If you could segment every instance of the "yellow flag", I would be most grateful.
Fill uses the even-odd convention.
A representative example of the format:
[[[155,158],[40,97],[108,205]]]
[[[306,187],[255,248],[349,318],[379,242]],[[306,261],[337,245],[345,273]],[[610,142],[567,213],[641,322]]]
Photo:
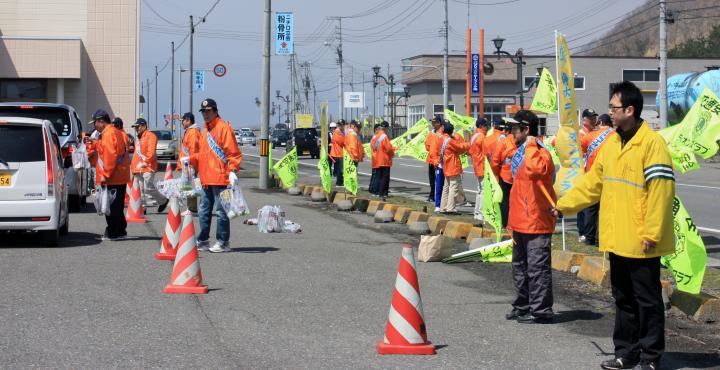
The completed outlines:
[[[543,68],[542,74],[540,75],[540,79],[530,109],[534,111],[544,112],[549,114],[557,111],[557,88],[554,80],[547,68]]]
[[[558,196],[562,196],[568,191],[581,179],[584,172],[584,167],[581,149],[579,143],[578,130],[579,126],[573,75],[569,50],[565,36],[556,32],[556,59],[558,74],[558,110],[560,126],[556,136],[556,148],[561,167],[557,173],[554,187]]]

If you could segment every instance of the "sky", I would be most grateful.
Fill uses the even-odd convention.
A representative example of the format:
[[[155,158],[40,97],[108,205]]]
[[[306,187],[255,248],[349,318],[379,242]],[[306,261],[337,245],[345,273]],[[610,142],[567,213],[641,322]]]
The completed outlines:
[[[203,98],[210,97],[217,101],[221,116],[235,127],[259,127],[260,109],[255,103],[255,97],[261,97],[264,0],[221,0],[212,8],[217,0],[141,0],[140,78],[143,82],[150,81],[149,122],[155,127],[155,89],[157,85],[157,117],[170,112],[171,41],[175,41],[175,110],[180,113],[188,111],[189,74],[176,71],[181,67],[187,69],[189,62],[189,16],[193,15],[197,21],[207,14],[206,21],[197,25],[194,41],[194,70],[206,69],[206,91],[194,91],[192,111],[196,113]],[[272,12],[293,12],[295,17],[295,52],[298,63],[309,62],[318,101],[328,101],[330,113],[337,114],[338,72],[335,49],[339,41],[338,21],[328,17],[342,17],[345,91],[350,91],[351,81],[355,91],[363,91],[363,76],[366,95],[372,96],[372,66],[381,65],[385,76],[389,65],[391,73],[400,76],[402,59],[421,54],[441,54],[443,49],[442,29],[444,12],[443,0],[369,0],[365,1],[331,0],[276,0],[272,2]],[[556,29],[569,36],[571,50],[591,41],[620,21],[625,14],[643,4],[644,0],[471,0],[468,13],[468,0],[448,0],[449,26],[449,49],[451,54],[465,54],[465,31],[468,25],[473,29],[472,48],[477,52],[478,28],[485,28],[485,53],[495,49],[490,40],[498,36],[505,38],[503,50],[513,53],[521,47],[526,55],[545,55],[554,53],[553,33]],[[284,96],[290,93],[289,57],[273,55],[271,59],[271,100],[286,106],[274,97],[279,89]],[[210,71],[218,62],[227,66],[227,74],[219,79]],[[155,65],[161,71],[155,80]],[[271,117],[271,123],[277,123],[278,115]],[[371,99],[366,99],[366,105],[371,105]]]

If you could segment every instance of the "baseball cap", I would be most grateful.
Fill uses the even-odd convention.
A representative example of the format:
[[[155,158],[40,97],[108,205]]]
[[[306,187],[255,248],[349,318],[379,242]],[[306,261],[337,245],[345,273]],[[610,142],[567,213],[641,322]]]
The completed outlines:
[[[332,127],[337,127],[337,124],[335,122],[331,122],[329,126],[329,127],[334,128]]]
[[[607,114],[603,114],[598,117],[598,120],[603,123],[611,123],[612,121],[609,115]]]
[[[343,119],[341,119],[336,123],[339,125],[345,125],[346,123],[347,122]]]
[[[111,122],[109,115],[105,110],[99,109],[92,115],[90,122],[90,123],[94,123],[96,120],[101,119],[106,122]]]
[[[585,109],[582,113],[582,118],[586,118],[594,116],[598,116],[598,115],[593,109],[589,108],[587,109]]]
[[[488,123],[487,119],[480,117],[481,118],[477,118],[476,123],[476,127],[484,126],[488,126]]]
[[[143,118],[138,118],[134,124],[133,123],[132,127],[137,127],[141,125],[146,126],[147,126],[147,121]]]
[[[193,113],[189,112],[187,112],[182,116],[182,120],[188,119],[192,122],[194,123],[195,122],[195,118]]]
[[[123,124],[123,120],[119,117],[117,117],[113,119],[112,124],[118,128],[122,128],[124,123]]]
[[[442,124],[444,121],[443,116],[441,114],[437,114],[430,120],[433,122],[437,122]]]
[[[380,125],[380,127],[385,128],[389,128],[389,123],[386,121],[382,121]]]
[[[209,98],[205,98],[201,103],[201,107],[199,111],[201,112],[205,110],[213,110],[217,111],[217,104],[214,99]]]
[[[516,125],[519,125],[525,127],[537,126],[539,124],[539,120],[536,114],[528,110],[519,110],[514,116],[514,121],[516,121]]]

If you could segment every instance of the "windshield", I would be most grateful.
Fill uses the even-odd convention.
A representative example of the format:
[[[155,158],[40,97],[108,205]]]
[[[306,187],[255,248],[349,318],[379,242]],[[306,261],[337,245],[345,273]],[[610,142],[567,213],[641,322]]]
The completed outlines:
[[[171,131],[167,131],[164,130],[160,131],[152,131],[157,137],[158,140],[172,140],[172,135]]]
[[[36,118],[50,121],[53,125],[59,137],[67,136],[71,134],[71,124],[69,111],[67,109],[59,107],[40,107],[28,105],[29,106],[0,106],[0,116],[7,117],[13,117]]]
[[[0,126],[0,161],[9,162],[36,162],[45,160],[44,143],[43,135],[41,126],[23,126],[8,125],[4,126]]]

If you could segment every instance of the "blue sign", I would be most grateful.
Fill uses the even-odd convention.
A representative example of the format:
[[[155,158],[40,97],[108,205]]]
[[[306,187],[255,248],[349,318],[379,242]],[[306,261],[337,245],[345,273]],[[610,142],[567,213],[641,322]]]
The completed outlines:
[[[472,54],[471,73],[471,85],[472,93],[479,93],[480,87],[480,58],[479,54]]]
[[[278,12],[276,15],[275,31],[276,47],[276,55],[292,55],[294,52],[294,25],[293,23],[294,17],[292,12]]]
[[[197,91],[205,91],[205,80],[204,75],[205,77],[205,72],[203,71],[194,71],[194,89]]]

